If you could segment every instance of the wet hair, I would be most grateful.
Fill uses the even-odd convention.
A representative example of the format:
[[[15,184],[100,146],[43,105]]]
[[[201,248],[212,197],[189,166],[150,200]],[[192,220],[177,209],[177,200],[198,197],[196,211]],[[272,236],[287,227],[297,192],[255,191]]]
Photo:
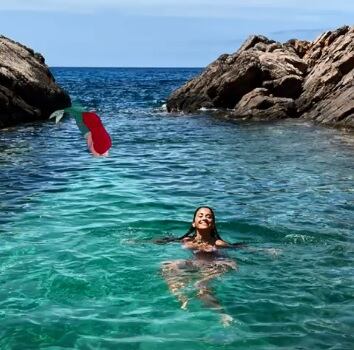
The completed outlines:
[[[158,244],[163,244],[173,242],[177,242],[182,240],[187,237],[195,238],[196,234],[196,229],[195,229],[192,224],[189,229],[183,236],[179,237],[166,237],[159,239],[155,240],[154,242]],[[222,239],[218,233],[216,226],[215,215],[213,209],[207,206],[200,206],[195,210],[192,223],[194,223],[195,219],[196,216],[198,211],[203,208],[209,209],[211,212],[214,224],[214,227],[212,232],[211,235],[216,240],[222,240]]]

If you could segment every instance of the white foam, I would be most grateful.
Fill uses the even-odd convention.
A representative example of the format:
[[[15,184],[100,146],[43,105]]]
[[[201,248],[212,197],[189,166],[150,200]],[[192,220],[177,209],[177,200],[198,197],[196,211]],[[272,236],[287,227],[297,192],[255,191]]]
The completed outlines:
[[[219,109],[214,108],[210,108],[202,107],[197,110],[202,111],[216,111]]]

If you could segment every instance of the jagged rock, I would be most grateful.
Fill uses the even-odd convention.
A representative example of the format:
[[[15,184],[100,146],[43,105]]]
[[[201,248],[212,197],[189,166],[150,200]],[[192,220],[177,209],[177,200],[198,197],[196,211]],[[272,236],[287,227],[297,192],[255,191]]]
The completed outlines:
[[[274,41],[262,36],[250,36],[235,54],[224,54],[211,64],[199,75],[171,94],[167,102],[167,111],[175,111],[194,112],[203,107],[220,110],[230,118],[255,119],[275,119],[291,117],[300,117],[310,119],[317,122],[354,128],[354,90],[353,86],[354,50],[354,27],[345,26],[336,30],[324,33],[314,41],[310,42],[293,39],[283,44]]]
[[[302,83],[303,79],[296,75],[287,75],[277,79],[262,82],[262,86],[271,91],[276,96],[280,97],[297,98],[301,94],[302,90]]]
[[[354,27],[350,27],[346,26],[333,31],[326,32],[313,42],[311,47],[303,57],[308,63],[309,71],[304,81],[302,94],[296,103],[299,114],[304,118],[309,119],[325,124],[354,128]]]
[[[224,55],[207,67],[204,73],[199,77],[195,78],[171,95],[167,107],[170,111],[175,110],[188,112],[192,112],[202,107],[213,108],[232,108],[242,96],[260,85],[260,79],[261,71],[258,57],[251,52],[245,52],[238,55]],[[233,69],[233,64],[236,60],[241,64]]]
[[[290,39],[284,45],[288,47],[293,49],[296,54],[301,58],[303,58],[306,53],[309,49],[311,44],[310,42],[304,40]]]
[[[252,35],[242,44],[238,51],[239,52],[247,51],[248,50],[256,47],[259,43],[265,45],[269,46],[267,45],[278,44],[273,40],[271,40],[264,36],[260,35]]]
[[[69,95],[56,84],[54,78],[46,65],[43,56],[26,47],[3,36],[0,36],[0,128],[26,122],[45,119],[55,110],[64,108],[70,106],[71,103]]]
[[[252,116],[251,108],[256,109],[257,104],[253,104],[248,107],[244,105],[245,101],[255,101],[251,99],[243,99],[241,107],[238,105],[243,97],[258,88],[266,88],[269,93],[266,99],[273,107],[281,104],[279,98],[297,98],[302,91],[302,85],[303,77],[307,69],[306,63],[296,55],[295,50],[262,36],[252,36],[243,44],[237,52],[231,55],[223,55],[207,67],[204,72],[173,93],[169,98],[167,104],[168,111],[177,111],[192,112],[204,107],[205,108],[234,109],[227,112],[231,115],[237,117],[235,112],[248,110],[247,115]],[[280,118],[285,116],[283,111],[288,109],[281,108],[282,112],[276,113]],[[265,110],[260,110],[255,118],[265,115]]]
[[[267,88],[257,88],[243,96],[233,111],[229,113],[228,117],[235,119],[269,120],[280,119],[295,115],[295,104],[293,99],[281,97],[274,97]]]

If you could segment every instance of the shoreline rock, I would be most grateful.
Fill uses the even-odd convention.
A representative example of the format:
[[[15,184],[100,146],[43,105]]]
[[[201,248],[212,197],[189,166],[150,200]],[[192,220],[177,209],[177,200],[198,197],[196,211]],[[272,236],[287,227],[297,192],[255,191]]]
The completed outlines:
[[[282,44],[262,36],[252,36],[247,39],[237,52],[230,54],[224,54],[207,66],[203,72],[172,93],[169,97],[166,104],[168,112],[179,112],[192,113],[202,109],[218,109],[218,114],[223,113],[228,119],[239,120],[269,120],[289,118],[295,118],[304,119],[327,125],[354,129],[354,27],[345,26],[332,31],[325,32],[312,42],[292,39]]]
[[[29,48],[6,37],[0,35],[0,129],[10,126],[14,126],[23,123],[47,119],[53,111],[71,106],[71,101],[69,95],[55,83],[55,80],[48,67],[43,56]]]

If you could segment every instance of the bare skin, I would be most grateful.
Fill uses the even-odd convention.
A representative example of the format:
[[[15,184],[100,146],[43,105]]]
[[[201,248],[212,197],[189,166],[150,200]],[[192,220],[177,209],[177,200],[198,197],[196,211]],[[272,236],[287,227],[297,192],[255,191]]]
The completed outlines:
[[[86,137],[87,145],[87,146],[89,150],[92,154],[93,156],[97,157],[104,156],[108,156],[108,152],[107,150],[104,154],[100,154],[95,151],[92,138],[92,134],[93,133],[89,132],[84,136]]]
[[[231,316],[225,314],[221,305],[208,285],[210,281],[233,269],[237,269],[235,261],[220,256],[220,249],[230,247],[228,243],[220,239],[213,238],[214,226],[214,220],[213,215],[209,208],[202,208],[198,210],[192,225],[195,229],[195,234],[192,238],[188,237],[182,241],[182,246],[193,251],[194,255],[194,259],[186,260],[179,260],[163,263],[162,272],[170,290],[177,298],[180,301],[182,309],[187,309],[188,299],[183,290],[193,281],[197,292],[197,296],[207,307],[215,309],[221,313],[221,321],[225,326],[229,325],[232,320]]]

